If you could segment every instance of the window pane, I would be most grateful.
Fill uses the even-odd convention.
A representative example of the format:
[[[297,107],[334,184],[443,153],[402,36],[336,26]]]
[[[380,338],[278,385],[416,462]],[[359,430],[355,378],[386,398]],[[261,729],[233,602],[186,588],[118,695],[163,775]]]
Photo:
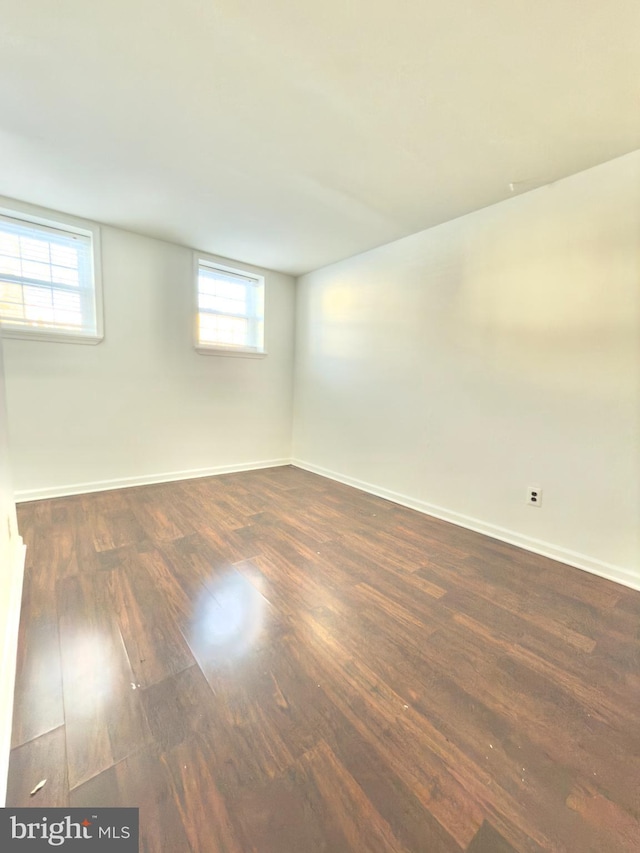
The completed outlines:
[[[25,305],[24,312],[25,319],[31,324],[38,325],[52,325],[54,321],[53,309],[50,308],[29,306]]]
[[[81,309],[80,297],[78,293],[72,293],[65,291],[54,291],[53,296],[53,305],[56,310],[76,312],[80,319]]]
[[[0,254],[0,275],[12,275],[17,277],[21,275],[21,264],[19,258]]]
[[[23,259],[27,260],[40,261],[50,263],[49,247],[49,243],[42,240],[34,239],[26,237],[21,237],[20,242],[20,253]]]
[[[38,280],[45,282],[51,281],[51,267],[47,264],[23,260],[22,265],[22,275],[26,278]]]
[[[47,288],[24,286],[23,289],[24,299],[25,305],[34,306],[52,306],[52,293],[51,289]]]
[[[18,284],[4,283],[0,282],[0,314],[5,318],[10,319],[22,319],[24,316],[22,300],[22,286]]]
[[[78,270],[57,266],[51,266],[51,273],[52,281],[58,283],[77,287],[79,284],[79,277]]]
[[[54,310],[54,320],[57,326],[64,326],[71,330],[77,330],[82,325],[82,318],[80,312],[64,311]]]
[[[96,334],[96,326],[93,266],[91,261],[92,243],[91,236],[69,232],[65,228],[39,224],[0,214],[0,318],[15,326],[22,324],[28,328],[40,326],[53,330],[84,332],[92,336]]]
[[[59,245],[52,243],[50,248],[51,258],[51,263],[60,266],[75,268],[78,266],[78,252],[76,247],[72,246]]]
[[[248,324],[245,318],[200,314],[200,342],[207,344],[216,344],[236,346],[245,345],[246,341]]]
[[[20,256],[20,238],[15,234],[0,231],[0,254],[15,256]]]
[[[247,285],[245,284],[223,281],[215,281],[215,294],[226,299],[244,301],[246,297],[246,291]]]
[[[229,299],[213,295],[200,295],[200,309],[209,310],[227,314],[235,314],[245,316],[247,315],[247,302],[246,298],[241,300]]]
[[[248,283],[242,282],[233,282],[219,279],[213,274],[201,270],[199,274],[199,288],[200,292],[232,299],[242,299]]]
[[[8,302],[10,303],[5,303],[0,299],[0,310],[5,320],[9,321],[24,320],[24,309],[21,303],[19,304]]]
[[[24,309],[25,317],[28,321],[40,323],[52,323],[54,318],[53,311],[52,296],[52,292],[48,289],[36,287],[24,287]]]
[[[19,284],[0,282],[0,301],[5,302],[9,302],[22,303],[22,286]]]
[[[199,261],[198,272],[198,319],[199,327],[198,342],[207,345],[255,349],[262,344],[264,284],[262,278],[213,267],[203,261]]]

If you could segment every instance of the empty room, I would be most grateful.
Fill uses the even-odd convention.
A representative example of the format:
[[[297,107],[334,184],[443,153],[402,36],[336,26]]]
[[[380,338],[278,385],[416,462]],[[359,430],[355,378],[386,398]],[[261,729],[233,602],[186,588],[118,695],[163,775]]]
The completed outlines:
[[[636,2],[380,0],[229,0],[0,1],[0,846],[3,851],[51,849],[219,853],[635,853],[640,850],[640,51],[640,5]]]

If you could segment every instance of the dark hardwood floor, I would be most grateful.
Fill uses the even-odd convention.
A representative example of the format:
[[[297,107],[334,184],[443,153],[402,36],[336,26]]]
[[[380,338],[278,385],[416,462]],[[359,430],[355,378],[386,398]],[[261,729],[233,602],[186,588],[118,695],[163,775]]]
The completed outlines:
[[[640,849],[640,593],[423,515],[295,468],[288,467],[22,504],[18,521],[28,549],[20,638],[8,806],[140,806],[141,850],[279,853],[400,853],[560,853],[637,853]],[[48,783],[32,798],[28,792],[45,777]]]

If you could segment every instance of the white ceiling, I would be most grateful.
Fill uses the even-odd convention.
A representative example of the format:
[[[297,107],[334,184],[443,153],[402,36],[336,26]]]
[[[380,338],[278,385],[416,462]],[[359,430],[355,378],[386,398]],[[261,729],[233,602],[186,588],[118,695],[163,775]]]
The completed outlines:
[[[234,259],[298,274],[510,197],[510,181],[519,193],[640,147],[640,2],[633,0],[315,0],[0,0],[0,194],[192,246]]]

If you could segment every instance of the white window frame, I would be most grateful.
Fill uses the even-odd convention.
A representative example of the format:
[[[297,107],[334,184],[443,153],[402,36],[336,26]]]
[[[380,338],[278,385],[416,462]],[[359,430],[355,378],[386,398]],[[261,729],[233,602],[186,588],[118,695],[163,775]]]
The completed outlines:
[[[95,223],[0,197],[0,214],[25,223],[43,226],[90,238],[91,244],[90,256],[94,298],[96,326],[96,334],[76,333],[66,330],[57,330],[53,328],[24,327],[7,324],[0,319],[0,327],[3,338],[11,338],[24,340],[92,345],[99,344],[104,338],[102,275],[100,229]]]
[[[200,354],[249,358],[264,358],[267,354],[265,339],[266,335],[266,285],[264,276],[249,269],[229,266],[219,261],[216,257],[200,252],[194,252],[193,259],[194,300],[193,325],[193,337],[195,350]],[[264,313],[262,318],[263,330],[262,348],[251,347],[201,343],[199,336],[199,319],[200,315],[199,292],[199,273],[201,265],[217,270],[255,280],[263,295]]]

